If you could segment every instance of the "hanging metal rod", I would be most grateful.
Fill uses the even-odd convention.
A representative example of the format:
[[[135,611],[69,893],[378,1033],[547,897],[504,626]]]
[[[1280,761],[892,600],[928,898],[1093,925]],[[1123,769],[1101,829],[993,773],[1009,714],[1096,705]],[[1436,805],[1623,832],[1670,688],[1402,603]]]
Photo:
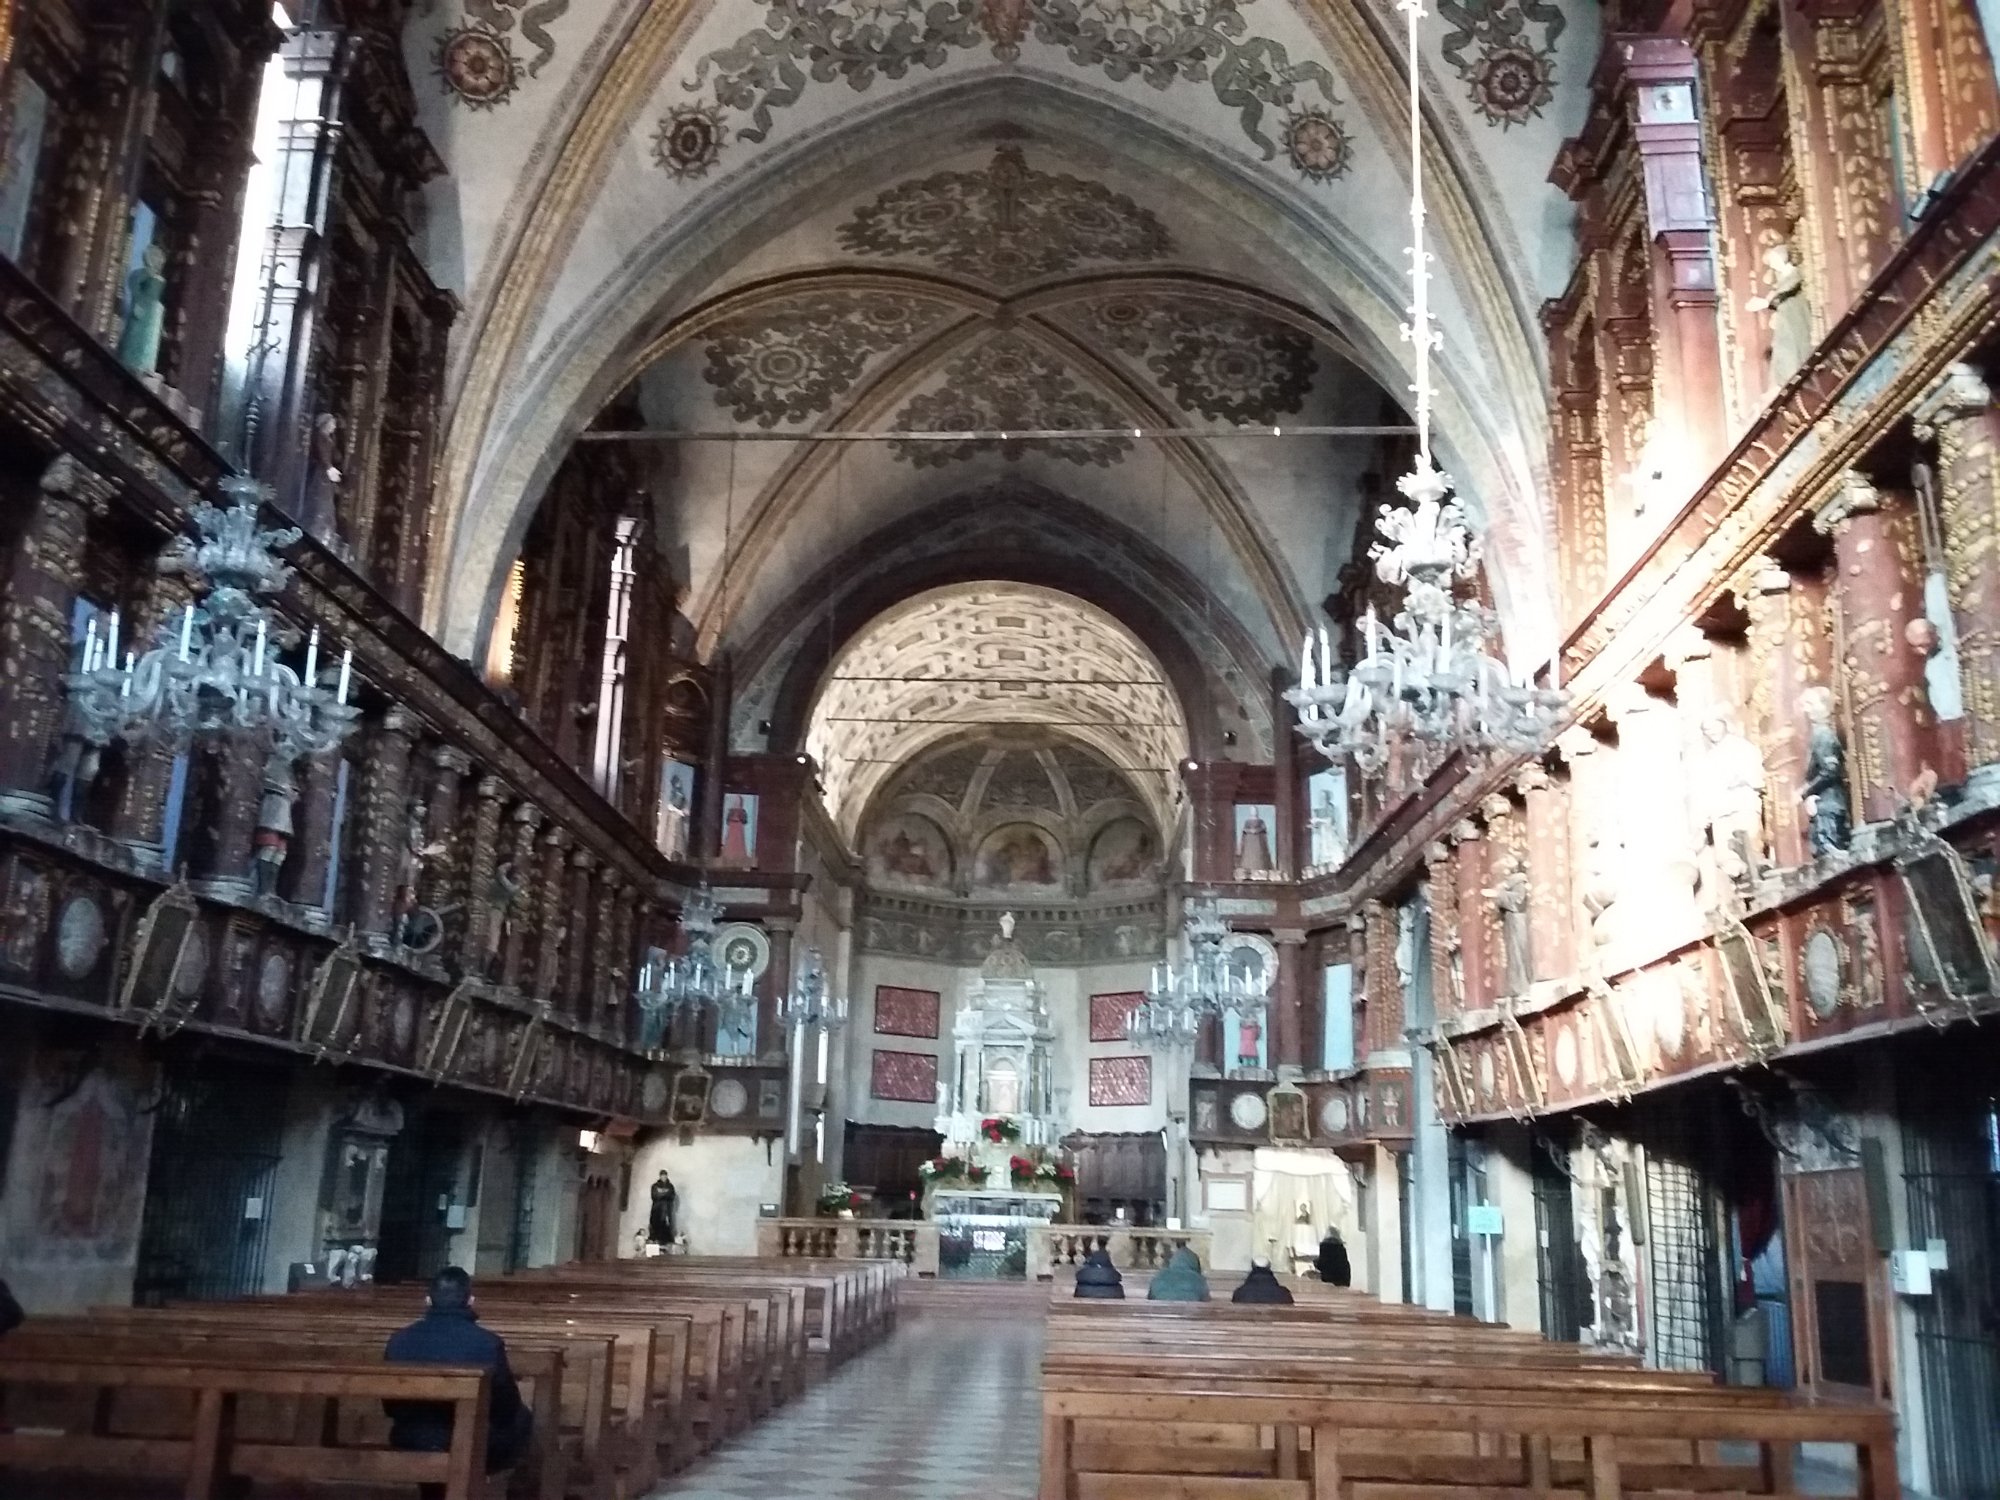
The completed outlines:
[[[901,429],[794,432],[650,428],[629,430],[589,430],[578,436],[578,442],[925,442],[948,443],[1082,439],[1176,439],[1215,440],[1241,438],[1338,437],[1350,438],[1415,436],[1415,425],[1277,424],[1268,426],[1208,427],[1117,427],[1054,429],[923,430]]]

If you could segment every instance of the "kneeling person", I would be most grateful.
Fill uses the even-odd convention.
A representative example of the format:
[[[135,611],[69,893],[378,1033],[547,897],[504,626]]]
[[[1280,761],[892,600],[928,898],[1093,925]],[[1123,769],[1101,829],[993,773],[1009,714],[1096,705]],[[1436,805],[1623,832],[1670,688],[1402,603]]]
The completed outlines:
[[[522,1401],[507,1360],[504,1340],[477,1324],[470,1274],[458,1267],[446,1267],[431,1279],[425,1316],[390,1336],[383,1356],[388,1363],[459,1365],[483,1368],[491,1373],[485,1467],[489,1474],[513,1468],[525,1457],[532,1434],[532,1416]],[[384,1407],[392,1422],[390,1445],[405,1451],[444,1452],[451,1446],[452,1408],[440,1402],[384,1401]],[[426,1488],[442,1494],[441,1485]]]

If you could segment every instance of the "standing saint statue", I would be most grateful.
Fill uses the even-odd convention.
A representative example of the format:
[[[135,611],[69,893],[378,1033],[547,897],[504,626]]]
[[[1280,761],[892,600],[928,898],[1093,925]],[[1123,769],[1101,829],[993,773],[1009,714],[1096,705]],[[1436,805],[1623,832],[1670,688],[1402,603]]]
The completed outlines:
[[[1825,687],[1812,687],[1801,695],[1801,706],[1809,725],[1805,773],[1801,794],[1809,820],[1807,830],[1809,847],[1816,857],[1845,850],[1851,838],[1851,806],[1847,784],[1844,746],[1833,723],[1833,693]]]
[[[117,348],[118,360],[137,375],[148,376],[156,374],[163,333],[166,253],[163,246],[156,243],[148,246],[142,255],[140,265],[127,279],[126,313]]]
[[[1531,885],[1524,858],[1518,849],[1508,847],[1503,852],[1496,885],[1482,892],[1499,909],[1507,995],[1513,997],[1524,995],[1531,985],[1530,914]]]
[[[1745,302],[1746,312],[1769,312],[1769,390],[1775,390],[1797,371],[1813,347],[1810,305],[1805,296],[1803,274],[1790,244],[1781,242],[1768,248],[1761,257],[1769,290]]]
[[[650,1190],[651,1204],[648,1223],[648,1239],[650,1243],[666,1246],[675,1243],[675,1217],[678,1194],[667,1170],[662,1168]]]
[[[1719,713],[1705,717],[1700,728],[1707,747],[1701,767],[1701,815],[1715,853],[1717,873],[1738,892],[1760,876],[1766,859],[1763,807],[1765,768],[1761,750]]]

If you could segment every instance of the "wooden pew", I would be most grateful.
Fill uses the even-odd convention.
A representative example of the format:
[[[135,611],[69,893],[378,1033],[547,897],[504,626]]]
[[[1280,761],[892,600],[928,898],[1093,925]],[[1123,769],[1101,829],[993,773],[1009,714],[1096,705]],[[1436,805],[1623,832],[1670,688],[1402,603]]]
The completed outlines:
[[[23,1357],[0,1349],[0,1477],[36,1475],[155,1481],[175,1486],[186,1500],[221,1500],[231,1482],[443,1485],[447,1500],[485,1500],[490,1490],[483,1469],[487,1424],[488,1383],[484,1371],[452,1367],[124,1359],[112,1361]],[[274,1398],[371,1406],[379,1413],[382,1400],[421,1400],[449,1404],[454,1412],[451,1448],[445,1453],[408,1453],[383,1446],[342,1444],[334,1423],[275,1426],[256,1423],[257,1403]],[[115,1419],[120,1399],[164,1398],[181,1409],[179,1422],[147,1422],[143,1430],[121,1430]],[[63,1392],[83,1417],[64,1427],[26,1419],[33,1404],[48,1402]]]

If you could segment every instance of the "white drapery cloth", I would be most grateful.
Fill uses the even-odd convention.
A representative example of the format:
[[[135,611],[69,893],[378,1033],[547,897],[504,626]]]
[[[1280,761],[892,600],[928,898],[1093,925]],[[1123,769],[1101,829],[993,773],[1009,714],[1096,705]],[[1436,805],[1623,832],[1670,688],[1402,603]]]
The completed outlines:
[[[1260,1147],[1253,1156],[1253,1254],[1267,1256],[1281,1274],[1292,1270],[1294,1259],[1307,1240],[1298,1222],[1300,1205],[1308,1209],[1311,1250],[1302,1252],[1309,1259],[1328,1228],[1336,1228],[1352,1248],[1356,1242],[1355,1184],[1348,1163],[1329,1153]]]

